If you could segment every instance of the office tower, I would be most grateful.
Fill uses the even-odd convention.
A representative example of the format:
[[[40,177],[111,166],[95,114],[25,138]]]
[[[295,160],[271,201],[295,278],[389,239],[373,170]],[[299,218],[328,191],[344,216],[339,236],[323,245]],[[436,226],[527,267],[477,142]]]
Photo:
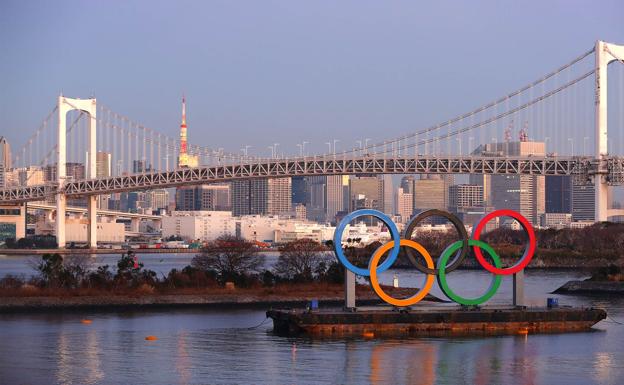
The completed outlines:
[[[334,221],[337,213],[345,210],[344,201],[344,186],[345,180],[342,175],[335,175],[331,176],[327,176],[326,179],[325,199],[326,205],[326,221]]]
[[[175,200],[176,204],[176,210],[181,211],[194,211],[198,210],[211,211],[229,211],[232,209],[231,204],[230,184],[212,184],[210,185],[186,186],[177,188]]]
[[[0,136],[0,189],[6,185],[6,174],[8,170],[12,167],[11,158],[11,152],[9,143],[5,137]]]
[[[407,176],[403,176],[400,183],[400,187],[402,188],[404,193],[414,194],[414,182],[416,178],[414,176],[410,175],[405,175]]]
[[[463,184],[449,186],[449,196],[450,200],[449,205],[450,210],[456,212],[475,207],[482,207],[484,203],[483,198],[483,187],[479,185]]]
[[[323,176],[310,176],[306,177],[307,191],[308,191],[306,205],[306,213],[307,219],[318,222],[324,222],[326,219],[326,199],[327,177]]]
[[[392,176],[388,174],[380,175],[378,177],[379,181],[380,179],[379,186],[380,190],[379,195],[381,199],[381,211],[389,215],[391,215],[394,211],[394,204],[393,183]]]
[[[144,160],[133,160],[132,163],[132,169],[133,173],[139,173],[148,172],[152,171],[151,165],[147,164],[148,163]]]
[[[572,195],[571,193],[572,200],[571,204],[572,214],[572,221],[595,221],[595,189],[593,185],[572,185]]]
[[[68,180],[78,180],[85,179],[85,168],[84,164],[75,162],[66,162],[66,176]],[[47,165],[42,169],[45,181],[56,181],[57,177],[57,165]]]
[[[401,217],[401,221],[404,222],[408,220],[412,216],[413,210],[413,194],[408,192],[404,188],[400,187],[397,190],[395,202],[396,202],[396,211],[395,213]]]
[[[384,207],[382,194],[383,188],[381,185],[383,180],[375,176],[356,176],[350,178],[349,184],[350,196],[350,211],[366,208],[371,208],[379,210],[383,210]]]
[[[414,202],[413,206],[414,210],[418,212],[430,209],[439,209],[446,210],[448,202],[446,186],[447,182],[442,178],[434,176],[423,176],[419,179],[414,181]]]
[[[296,176],[291,178],[292,188],[292,204],[294,205],[301,204],[305,205],[308,200],[308,188],[307,177],[303,176]]]
[[[104,152],[96,152],[96,177],[100,178],[104,178],[112,176],[112,158],[110,153]]]
[[[540,217],[545,211],[545,176],[519,175],[492,175],[490,188],[491,190],[489,194],[492,206],[496,209],[511,209],[519,212],[526,217],[528,221],[538,226]],[[487,151],[504,156],[526,156],[530,155],[545,156],[545,146],[544,142],[518,141],[520,142],[489,143],[486,147]]]
[[[237,216],[246,215],[278,215],[290,213],[292,209],[291,201],[292,197],[292,186],[290,178],[274,178],[270,179],[257,179],[232,181],[232,207],[233,215]]]
[[[570,176],[545,176],[545,213],[571,213],[572,181]]]
[[[169,202],[169,192],[165,189],[158,189],[154,190],[151,190],[145,193],[145,197],[147,206],[152,210],[167,209]]]

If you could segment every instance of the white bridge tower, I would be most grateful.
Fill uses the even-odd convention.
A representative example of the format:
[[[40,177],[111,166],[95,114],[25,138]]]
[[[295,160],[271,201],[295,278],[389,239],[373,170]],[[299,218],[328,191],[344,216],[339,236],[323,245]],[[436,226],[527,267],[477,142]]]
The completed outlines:
[[[59,188],[63,186],[66,178],[67,136],[66,118],[69,111],[78,110],[87,113],[89,118],[88,131],[88,141],[87,162],[85,169],[86,178],[91,179],[96,177],[96,153],[97,149],[96,144],[96,115],[97,107],[95,98],[89,99],[81,99],[67,98],[61,95],[58,100],[58,111],[59,115],[58,126],[57,167],[56,171]],[[65,231],[66,197],[63,193],[58,193],[56,199],[56,231],[57,243],[59,248],[64,248],[66,243]],[[88,219],[88,242],[90,248],[97,248],[97,195],[90,195],[87,197]]]
[[[596,148],[595,153],[596,159],[600,160],[601,167],[595,177],[594,183],[595,187],[595,221],[607,221],[609,213],[608,202],[608,192],[609,186],[604,175],[607,171],[603,161],[608,155],[607,100],[607,67],[610,62],[617,60],[624,61],[624,46],[597,41],[595,48],[595,58],[596,62],[595,77],[596,81],[595,90],[595,122]]]

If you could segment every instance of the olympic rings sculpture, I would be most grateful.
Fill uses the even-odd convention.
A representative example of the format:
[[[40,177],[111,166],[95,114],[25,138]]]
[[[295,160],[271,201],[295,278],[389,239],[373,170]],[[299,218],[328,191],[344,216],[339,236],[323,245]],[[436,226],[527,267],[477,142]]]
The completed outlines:
[[[401,308],[415,304],[424,298],[431,289],[436,278],[441,291],[451,300],[459,304],[475,306],[486,302],[497,292],[502,280],[502,276],[518,273],[528,265],[533,257],[536,246],[536,240],[533,228],[526,218],[516,211],[504,209],[494,211],[484,216],[474,227],[470,239],[462,222],[452,213],[440,210],[429,210],[421,213],[410,221],[406,227],[404,239],[400,238],[399,232],[394,222],[386,215],[378,210],[364,209],[352,212],[343,218],[334,234],[334,249],[336,256],[345,268],[358,275],[370,277],[371,286],[377,295],[387,303]],[[355,219],[364,216],[371,216],[377,218],[386,225],[393,239],[379,247],[373,254],[369,262],[368,269],[357,267],[348,260],[342,248],[342,236],[348,224]],[[488,222],[493,219],[502,216],[510,217],[518,221],[528,236],[527,243],[523,255],[515,265],[507,268],[502,268],[501,260],[491,246],[479,239],[482,232]],[[417,269],[425,274],[425,280],[420,290],[413,296],[403,299],[394,298],[385,293],[379,284],[378,275],[390,268],[396,262],[401,247],[405,248],[407,258]],[[446,278],[447,274],[458,268],[468,254],[471,246],[480,265],[493,274],[489,289],[478,298],[464,298],[455,293],[449,286]],[[451,222],[462,240],[454,242],[443,251],[438,260],[436,267],[430,254],[421,244],[411,239],[414,230],[420,221],[432,216],[444,217]],[[487,261],[481,250],[485,250],[492,260],[493,265]],[[418,253],[425,259],[425,265],[416,260]],[[389,251],[389,255],[384,262],[380,264],[380,258]]]

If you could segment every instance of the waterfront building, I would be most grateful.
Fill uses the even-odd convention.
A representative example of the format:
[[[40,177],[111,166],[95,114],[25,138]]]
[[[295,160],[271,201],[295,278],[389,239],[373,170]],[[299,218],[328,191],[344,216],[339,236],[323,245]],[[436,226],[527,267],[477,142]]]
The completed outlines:
[[[570,227],[572,220],[572,214],[568,213],[561,213],[558,212],[554,213],[545,213],[541,215],[540,222],[540,226],[544,228],[552,228],[559,229],[567,227]]]

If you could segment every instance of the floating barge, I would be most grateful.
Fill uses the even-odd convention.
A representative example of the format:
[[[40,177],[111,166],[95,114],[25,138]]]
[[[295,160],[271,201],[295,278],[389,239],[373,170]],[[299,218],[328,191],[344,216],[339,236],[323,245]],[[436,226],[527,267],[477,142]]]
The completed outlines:
[[[397,309],[359,309],[355,311],[339,310],[317,310],[313,311],[289,309],[279,310],[270,310],[265,314],[273,320],[274,331],[278,334],[287,335],[306,335],[314,337],[346,337],[350,336],[369,337],[394,336],[461,336],[542,333],[573,332],[588,330],[596,323],[606,318],[606,310],[594,308],[573,308],[569,307],[543,308],[510,307],[504,308],[426,307],[417,310]]]

